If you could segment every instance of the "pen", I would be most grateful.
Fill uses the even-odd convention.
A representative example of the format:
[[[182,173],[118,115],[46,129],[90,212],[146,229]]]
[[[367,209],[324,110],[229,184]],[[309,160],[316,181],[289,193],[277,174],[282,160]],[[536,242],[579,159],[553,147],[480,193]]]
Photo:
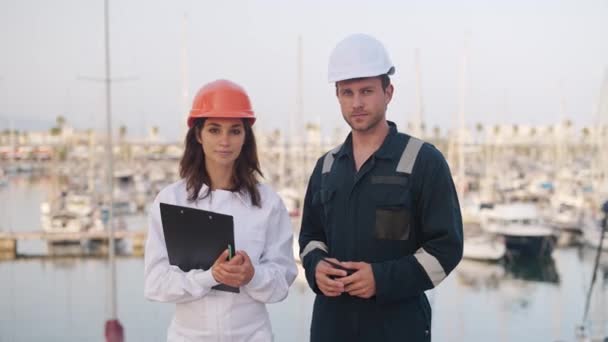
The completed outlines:
[[[228,260],[231,260],[233,256],[233,253],[231,244],[228,244]]]

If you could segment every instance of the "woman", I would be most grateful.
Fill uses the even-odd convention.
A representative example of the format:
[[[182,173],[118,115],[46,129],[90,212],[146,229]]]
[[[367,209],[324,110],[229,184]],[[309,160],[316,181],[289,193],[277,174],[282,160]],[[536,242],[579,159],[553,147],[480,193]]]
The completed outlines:
[[[279,196],[267,186],[259,183],[257,177],[260,173],[254,134],[251,127],[255,120],[248,96],[240,86],[224,79],[204,85],[196,96],[188,120],[189,129],[185,141],[185,150],[180,163],[181,180],[163,189],[157,196],[150,211],[150,225],[145,250],[145,297],[154,301],[176,303],[176,310],[168,332],[168,341],[272,341],[271,326],[265,304],[284,300],[297,273],[292,250],[292,233],[289,216]],[[160,215],[159,203],[166,203],[212,211],[233,216],[236,251],[235,256],[228,260],[228,250],[224,251],[209,270],[193,270],[186,272],[169,264]],[[239,294],[211,289],[219,283],[240,288]]]

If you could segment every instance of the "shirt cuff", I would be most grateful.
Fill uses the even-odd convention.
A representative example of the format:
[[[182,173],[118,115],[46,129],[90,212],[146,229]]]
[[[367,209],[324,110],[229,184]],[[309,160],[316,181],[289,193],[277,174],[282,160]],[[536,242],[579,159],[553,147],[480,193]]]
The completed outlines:
[[[254,274],[252,278],[249,283],[245,285],[248,288],[255,289],[263,285],[263,278],[264,278],[259,265],[257,265],[254,269]]]
[[[194,280],[201,286],[205,288],[211,288],[220,284],[214,278],[212,273],[212,269],[210,268],[209,270],[203,271],[201,270],[197,271],[193,271],[191,272],[196,272],[193,276]]]

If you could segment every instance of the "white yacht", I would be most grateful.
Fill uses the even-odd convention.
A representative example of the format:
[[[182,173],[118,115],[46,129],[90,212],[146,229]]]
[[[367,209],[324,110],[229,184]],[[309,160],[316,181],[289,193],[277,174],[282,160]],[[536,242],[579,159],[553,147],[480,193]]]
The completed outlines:
[[[137,204],[135,201],[134,189],[132,187],[118,186],[114,188],[113,197],[113,215],[118,216],[126,216],[135,214],[137,211]]]
[[[63,233],[67,232],[71,233],[82,232],[90,228],[93,222],[92,215],[94,211],[93,201],[90,196],[77,194],[65,193],[52,201],[41,203],[40,207],[41,211],[41,224],[44,231],[50,233]]]
[[[48,233],[76,233],[81,232],[86,230],[85,225],[86,223],[82,221],[81,217],[73,213],[66,211],[61,211],[47,214],[43,214],[41,218],[41,224],[44,231]]]
[[[582,196],[572,196],[560,194],[557,194],[552,197],[550,202],[551,204],[546,215],[546,222],[553,227],[560,231],[567,231],[575,233],[580,233],[581,231],[583,220],[583,216],[584,200]]]
[[[548,256],[552,253],[556,240],[552,229],[541,222],[540,216],[537,206],[532,203],[518,202],[520,203],[499,204],[490,209],[484,210],[482,216],[483,228],[489,232],[504,237],[507,250],[515,256],[521,255],[536,256]]]
[[[86,195],[68,194],[65,198],[65,210],[69,212],[73,213],[79,216],[90,216],[94,209],[93,201],[91,196]]]

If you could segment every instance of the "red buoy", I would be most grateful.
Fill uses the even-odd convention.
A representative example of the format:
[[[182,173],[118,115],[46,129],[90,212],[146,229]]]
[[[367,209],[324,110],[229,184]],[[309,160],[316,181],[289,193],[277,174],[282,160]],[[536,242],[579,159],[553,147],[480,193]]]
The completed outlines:
[[[122,325],[120,324],[118,320],[108,320],[105,324],[105,342],[124,342],[124,333]]]

